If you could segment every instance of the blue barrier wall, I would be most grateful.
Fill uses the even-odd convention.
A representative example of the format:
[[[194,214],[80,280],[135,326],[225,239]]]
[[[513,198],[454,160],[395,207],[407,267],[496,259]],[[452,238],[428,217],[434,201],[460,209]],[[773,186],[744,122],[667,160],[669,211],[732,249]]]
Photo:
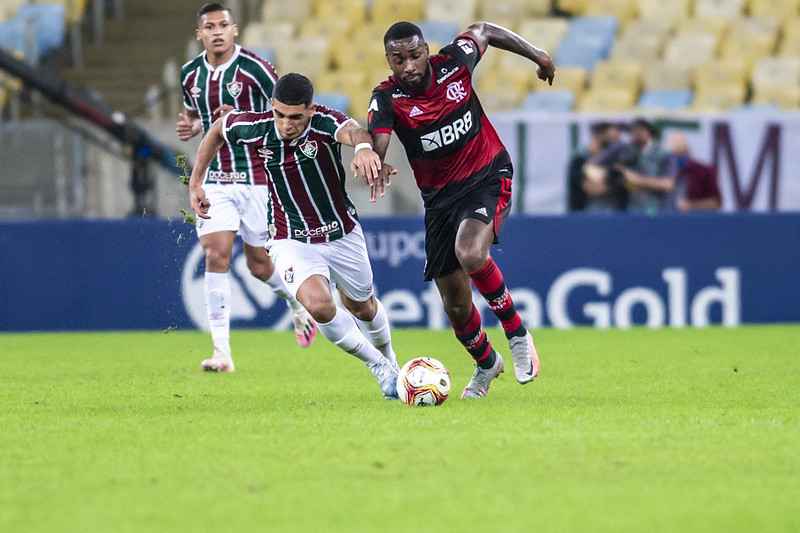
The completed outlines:
[[[521,311],[529,325],[623,327],[640,324],[659,326],[785,322],[800,322],[800,215],[756,215],[645,216],[512,217],[503,229],[502,241],[493,254],[502,267]],[[194,328],[204,326],[202,255],[192,228],[179,222],[133,220],[12,223],[0,223],[0,245],[5,259],[0,263],[0,331]],[[421,219],[368,219],[363,222],[371,252],[378,290],[396,326],[446,327],[447,323],[434,286],[423,282],[424,238]],[[232,269],[234,278],[232,309],[235,327],[287,327],[289,318],[284,304],[248,274],[241,251],[237,249]],[[488,323],[497,323],[483,307]]]

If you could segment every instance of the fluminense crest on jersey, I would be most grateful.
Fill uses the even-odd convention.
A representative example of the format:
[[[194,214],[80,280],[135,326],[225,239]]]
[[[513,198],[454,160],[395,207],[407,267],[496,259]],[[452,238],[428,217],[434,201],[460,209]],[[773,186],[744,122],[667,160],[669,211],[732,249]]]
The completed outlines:
[[[243,85],[240,81],[232,81],[226,85],[227,90],[233,98],[238,98],[241,93],[242,93]]]
[[[318,151],[318,146],[316,141],[312,140],[306,142],[299,146],[300,151],[307,157],[311,159],[315,159]]]

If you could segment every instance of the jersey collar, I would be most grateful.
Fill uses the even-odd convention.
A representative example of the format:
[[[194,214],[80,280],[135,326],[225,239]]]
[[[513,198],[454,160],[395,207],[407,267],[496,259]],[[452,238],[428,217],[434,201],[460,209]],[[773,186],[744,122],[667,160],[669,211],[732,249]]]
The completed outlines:
[[[237,60],[240,54],[241,46],[237,44],[235,48],[234,52],[230,59],[225,63],[221,65],[215,67],[211,65],[208,61],[207,56],[207,51],[203,51],[203,61],[207,69],[213,74],[212,78],[216,79],[219,75],[224,74],[227,68]]]

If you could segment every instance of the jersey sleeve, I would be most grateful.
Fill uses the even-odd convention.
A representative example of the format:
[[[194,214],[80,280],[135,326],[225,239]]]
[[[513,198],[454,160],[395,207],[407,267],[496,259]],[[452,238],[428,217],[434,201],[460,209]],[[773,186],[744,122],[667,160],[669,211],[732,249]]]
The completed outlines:
[[[356,121],[347,115],[337,110],[317,104],[315,113],[312,119],[312,128],[318,133],[328,136],[332,144],[339,142],[337,136],[341,128],[349,123],[355,123]]]
[[[272,120],[259,113],[247,112],[230,112],[223,118],[222,131],[223,137],[228,144],[246,144],[259,141],[263,138],[266,133],[267,127],[272,124]]]
[[[448,55],[464,66],[472,73],[480,60],[483,54],[477,42],[467,33],[462,33],[450,44],[441,49],[440,54]]]
[[[388,95],[383,91],[376,89],[373,91],[368,110],[368,129],[371,134],[389,134],[393,131],[395,123],[394,113],[391,101]]]
[[[185,108],[190,111],[197,111],[194,101],[190,93],[190,79],[197,75],[192,70],[185,68],[181,72],[181,86],[183,98],[183,103]]]
[[[255,78],[259,89],[264,99],[268,101],[272,98],[273,90],[278,78],[275,67],[268,61],[259,57],[254,54],[245,56],[249,59],[247,67],[247,72]]]

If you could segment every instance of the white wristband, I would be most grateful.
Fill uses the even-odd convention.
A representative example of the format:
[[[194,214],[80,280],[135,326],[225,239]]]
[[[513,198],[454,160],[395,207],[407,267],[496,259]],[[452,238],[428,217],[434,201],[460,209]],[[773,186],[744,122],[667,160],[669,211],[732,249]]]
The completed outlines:
[[[360,143],[356,145],[354,149],[354,153],[356,153],[363,149],[368,149],[372,150],[372,145],[369,143]]]

